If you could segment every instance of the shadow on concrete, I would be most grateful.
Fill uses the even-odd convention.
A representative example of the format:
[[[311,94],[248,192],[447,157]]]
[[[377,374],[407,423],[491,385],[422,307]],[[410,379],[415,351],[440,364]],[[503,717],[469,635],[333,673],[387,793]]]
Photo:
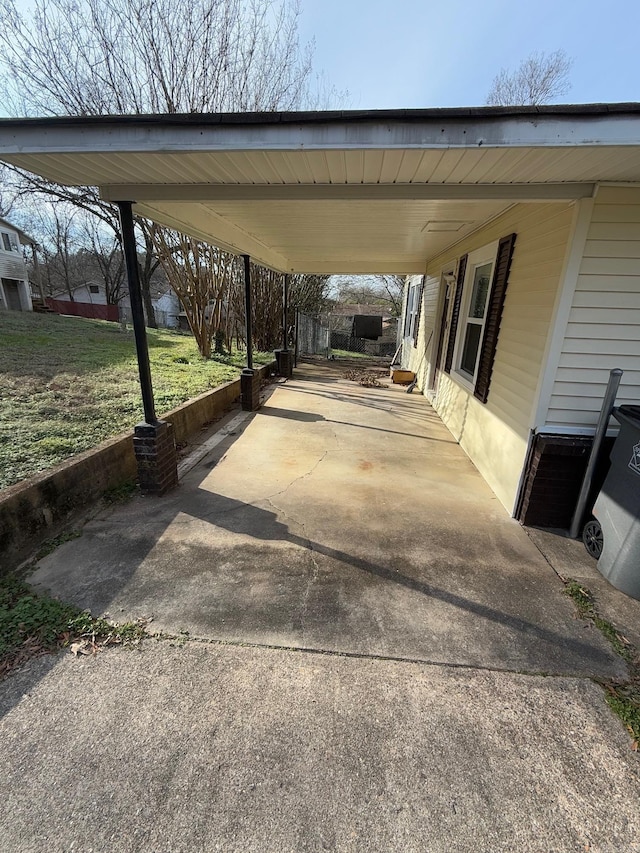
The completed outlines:
[[[262,406],[256,414],[263,415],[270,417],[279,417],[288,420],[292,420],[302,422],[326,422],[328,419],[324,415],[314,413],[267,406]]]
[[[416,438],[424,441],[435,442],[440,442],[448,444],[458,444],[453,437],[449,440],[430,436],[421,435],[404,431],[392,430],[373,426],[368,424],[356,423],[328,418],[320,414],[313,413],[267,406],[263,406],[257,414],[264,415],[271,417],[279,417],[288,420],[303,422],[323,422],[353,427],[357,429],[366,429],[398,436]]]
[[[331,389],[323,390],[314,389],[313,391],[294,386],[287,390],[297,394],[307,394],[316,397],[322,397],[331,402],[338,402],[350,404],[356,407],[362,407],[385,412],[392,412],[400,420],[408,422],[425,421],[424,397],[420,402],[416,401],[413,405],[403,402],[402,411],[397,408],[395,397],[399,392],[394,392],[387,389],[381,389],[385,393],[380,395],[371,393],[365,396],[356,392],[351,393],[342,386],[340,391]],[[426,419],[432,418],[434,422],[441,422],[434,410],[427,410]]]
[[[211,517],[215,514],[215,525],[234,533],[248,536],[263,541],[279,541],[289,543],[330,558],[387,582],[440,601],[484,619],[504,626],[521,635],[535,638],[554,645],[561,645],[574,656],[588,656],[596,667],[607,665],[611,659],[609,654],[601,652],[592,645],[581,642],[528,621],[412,577],[313,540],[292,534],[287,525],[278,520],[276,513],[202,490],[198,490],[198,497],[188,508],[189,514],[211,523]],[[214,505],[214,510],[210,506],[211,501]]]
[[[20,668],[20,683],[22,688],[19,694],[15,696],[15,691],[11,689],[13,683],[7,684],[8,690],[2,690],[2,684],[11,681],[14,673],[9,674],[4,681],[0,681],[0,719],[8,713],[30,694],[34,687],[54,669],[62,652],[55,654],[44,655],[31,659]]]
[[[179,633],[180,620],[191,613],[205,619],[208,631],[190,633],[211,640],[230,640],[218,622],[256,627],[267,635],[280,636],[294,630],[294,641],[267,644],[349,654],[349,636],[343,644],[345,602],[340,597],[370,587],[381,600],[394,595],[377,586],[378,582],[419,595],[422,599],[442,603],[481,620],[486,626],[476,625],[471,638],[478,644],[477,655],[493,658],[505,642],[519,648],[523,663],[516,670],[570,675],[581,668],[597,674],[611,672],[613,655],[593,642],[583,641],[520,616],[375,561],[295,533],[273,511],[215,493],[201,486],[207,471],[193,472],[193,482],[160,500],[138,498],[103,521],[88,525],[82,538],[66,543],[44,560],[30,582],[41,585],[60,598],[98,614],[107,613],[120,621],[153,612],[174,625],[173,633]],[[347,578],[334,567],[323,567],[323,582],[317,590],[314,613],[292,619],[313,582],[310,570],[304,567],[299,556],[289,566],[273,544],[282,543],[328,559],[357,572]],[[324,642],[301,646],[302,617],[328,627]],[[399,651],[384,656],[433,662],[423,655],[407,653],[400,641]],[[211,526],[211,535],[199,528],[195,537],[188,534],[196,519]],[[506,629],[512,637],[496,639],[486,622]],[[232,538],[231,548],[221,531],[253,540],[254,546]],[[519,600],[517,590],[506,595],[505,600],[517,608]],[[166,535],[170,528],[179,530],[180,542],[171,542]],[[503,665],[487,665],[491,669],[515,669],[507,659]],[[347,584],[337,596],[331,584]],[[365,613],[358,625],[366,627],[370,616]],[[355,593],[352,607],[364,607]],[[482,648],[482,643],[497,643],[496,648]],[[353,653],[368,654],[357,647]],[[233,569],[222,568],[232,562]]]
[[[460,454],[442,453],[448,433],[424,400],[385,389],[373,396],[338,387],[336,396],[323,378],[313,390],[294,381],[278,392],[282,407],[266,406],[226,439],[182,481],[180,488],[161,499],[138,498],[95,519],[84,528],[83,537],[64,544],[43,560],[30,580],[62,599],[120,621],[153,614],[163,629],[176,633],[183,627],[202,638],[436,662],[443,664],[561,674],[615,675],[622,666],[597,634],[574,621],[572,607],[551,569],[529,553],[530,542],[511,520],[495,513],[492,496]],[[403,417],[427,438],[444,444],[421,443],[419,468],[391,442],[373,442],[363,457],[361,426],[381,434]],[[315,470],[331,451],[321,426],[324,422],[357,427],[341,433],[346,448]],[[315,412],[295,412],[296,394],[316,395]],[[228,464],[209,473],[251,425],[251,433],[229,453]],[[331,420],[335,398],[354,405],[337,410],[345,420]],[[293,422],[291,431],[279,428],[276,420]],[[319,424],[313,430],[295,426],[295,422]],[[391,405],[378,405],[388,394]],[[401,516],[393,529],[393,514]]]

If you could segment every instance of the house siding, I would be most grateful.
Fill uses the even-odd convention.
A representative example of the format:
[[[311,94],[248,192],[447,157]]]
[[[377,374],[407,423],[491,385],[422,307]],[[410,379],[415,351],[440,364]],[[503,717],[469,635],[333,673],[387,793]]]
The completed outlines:
[[[28,274],[22,251],[9,251],[5,250],[0,240],[0,282],[4,279],[19,282],[18,291],[22,310],[32,310],[30,290],[28,282]],[[0,309],[7,309],[8,301],[4,286],[0,283]],[[6,224],[0,223],[0,231],[14,235],[20,247],[20,240],[18,232],[11,228]]]
[[[547,430],[555,426],[565,428],[573,427],[594,431],[611,368],[621,368],[624,372],[617,403],[638,403],[640,399],[640,194],[640,188],[601,186],[596,197],[560,356],[545,424]]]
[[[572,223],[572,206],[561,204],[524,204],[516,206],[450,250],[428,262],[419,345],[409,353],[408,366],[417,371],[431,328],[435,329],[432,340],[436,339],[440,321],[437,310],[440,294],[440,278],[442,271],[454,267],[459,257],[487,245],[512,232],[518,234],[506,296],[488,400],[485,404],[473,397],[473,392],[456,379],[455,374],[440,374],[433,406],[508,511],[513,512],[527,449],[541,372]],[[427,363],[437,352],[437,342],[427,350]]]
[[[17,253],[0,251],[0,278],[4,278],[22,281],[27,281],[27,270],[22,256]]]

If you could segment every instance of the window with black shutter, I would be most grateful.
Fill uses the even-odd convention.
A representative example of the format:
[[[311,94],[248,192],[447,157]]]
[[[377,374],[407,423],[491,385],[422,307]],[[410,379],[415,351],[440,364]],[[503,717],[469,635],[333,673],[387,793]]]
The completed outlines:
[[[515,233],[502,238],[499,242],[493,276],[492,285],[486,312],[486,319],[475,384],[474,395],[484,403],[487,401],[497,346],[500,327],[516,237]]]
[[[414,346],[417,346],[418,335],[420,320],[421,317],[424,285],[424,276],[417,287],[416,294],[416,298],[417,302],[416,306],[413,330],[413,338]]]
[[[456,287],[452,310],[447,348],[444,367],[445,373],[450,373],[452,367],[455,348],[459,314],[463,294],[467,261],[467,255],[463,255],[459,260]]]
[[[516,235],[511,234],[460,259],[456,292],[453,308],[445,369],[449,373],[452,369],[458,377],[473,390],[474,396],[484,403],[488,397],[506,291]]]

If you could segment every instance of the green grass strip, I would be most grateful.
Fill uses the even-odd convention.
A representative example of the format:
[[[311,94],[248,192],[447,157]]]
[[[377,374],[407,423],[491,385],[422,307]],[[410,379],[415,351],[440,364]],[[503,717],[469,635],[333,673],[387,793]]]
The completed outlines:
[[[17,666],[33,657],[77,644],[77,650],[85,654],[96,650],[99,645],[120,645],[136,643],[148,635],[143,625],[139,623],[114,624],[103,618],[97,618],[75,606],[61,602],[45,594],[37,592],[26,582],[14,576],[0,577],[0,679]]]
[[[627,662],[630,673],[629,681],[623,683],[600,681],[605,690],[605,698],[610,707],[621,720],[633,739],[633,748],[637,750],[640,744],[640,655],[630,642],[617,630],[613,624],[599,615],[593,593],[585,586],[574,579],[568,578],[565,581],[565,592],[574,602],[581,617],[592,621],[595,626],[611,644],[616,653]]]

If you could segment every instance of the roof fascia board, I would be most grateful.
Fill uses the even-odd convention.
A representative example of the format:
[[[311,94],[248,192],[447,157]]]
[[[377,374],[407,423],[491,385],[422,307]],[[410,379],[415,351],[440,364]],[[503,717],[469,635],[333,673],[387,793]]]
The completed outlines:
[[[357,122],[322,116],[312,122],[292,119],[286,122],[272,120],[253,123],[201,121],[180,125],[158,116],[155,122],[130,117],[106,118],[99,122],[89,119],[0,120],[0,155],[8,158],[13,155],[65,153],[152,152],[259,150],[442,149],[457,148],[638,146],[640,138],[640,113],[532,114],[526,113],[458,116],[398,118],[372,115]]]
[[[289,185],[279,184],[264,185],[210,184],[151,184],[109,185],[100,187],[100,196],[107,201],[131,200],[181,203],[228,201],[290,201],[319,200],[338,201],[349,200],[404,201],[423,200],[533,202],[564,202],[593,196],[594,187],[592,183],[568,183],[564,184],[330,184]]]

